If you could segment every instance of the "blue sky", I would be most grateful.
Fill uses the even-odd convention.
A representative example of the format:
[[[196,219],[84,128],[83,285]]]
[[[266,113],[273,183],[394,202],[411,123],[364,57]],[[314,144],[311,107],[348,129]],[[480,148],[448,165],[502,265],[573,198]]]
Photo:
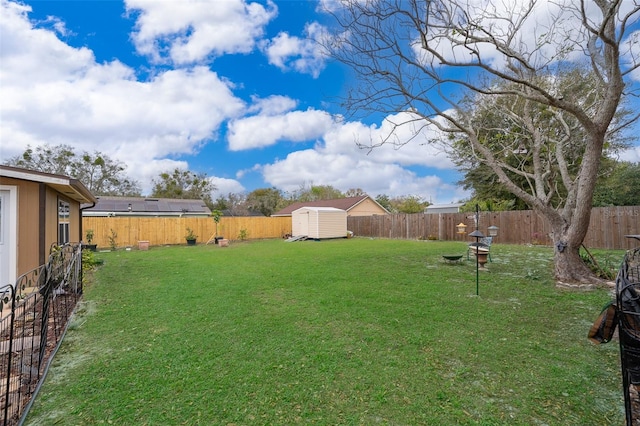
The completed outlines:
[[[329,17],[318,11],[318,1],[257,1],[229,0],[202,2],[130,0],[72,1],[45,0],[17,2],[1,0],[1,48],[0,155],[3,159],[22,153],[27,146],[68,144],[80,151],[99,151],[127,164],[127,175],[141,182],[144,194],[151,190],[151,180],[163,171],[178,167],[209,174],[221,195],[272,186],[290,192],[306,185],[331,185],[339,189],[361,188],[371,195],[416,195],[434,203],[450,203],[470,195],[454,184],[461,178],[448,158],[435,147],[414,140],[399,150],[389,146],[369,152],[357,148],[356,142],[377,136],[385,125],[382,115],[350,120],[338,101],[352,79],[346,68],[327,60],[309,38],[318,35]],[[640,161],[640,147],[624,153],[625,160]]]

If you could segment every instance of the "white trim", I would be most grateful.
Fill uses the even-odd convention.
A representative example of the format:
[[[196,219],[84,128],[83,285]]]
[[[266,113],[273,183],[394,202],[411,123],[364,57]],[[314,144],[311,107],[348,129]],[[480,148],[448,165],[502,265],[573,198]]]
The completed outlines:
[[[5,176],[11,178],[23,180],[40,182],[48,184],[70,185],[70,180],[67,176],[56,175],[41,173],[35,173],[32,171],[24,169],[24,171],[12,170],[3,169],[2,176]]]
[[[18,203],[17,196],[18,190],[17,186],[0,185],[0,190],[4,190],[9,192],[9,206],[12,210],[8,212],[9,214],[9,232],[7,244],[9,248],[8,256],[9,264],[9,283],[15,284],[17,277],[17,253],[18,249],[17,240],[17,229],[18,207]],[[0,285],[4,285],[6,283],[0,283]]]

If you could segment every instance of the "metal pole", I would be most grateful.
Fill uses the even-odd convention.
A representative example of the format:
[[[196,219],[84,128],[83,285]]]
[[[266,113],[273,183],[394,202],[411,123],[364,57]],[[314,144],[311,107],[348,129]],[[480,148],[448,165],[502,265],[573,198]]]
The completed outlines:
[[[469,236],[474,237],[476,241],[475,247],[476,265],[476,295],[479,295],[479,239],[486,237],[479,230],[479,207],[476,203],[476,217],[475,215],[476,223],[476,230],[469,234]]]
[[[475,238],[476,240],[476,295],[479,296],[479,237],[477,234]],[[479,229],[479,206],[476,202],[476,231],[480,230]]]

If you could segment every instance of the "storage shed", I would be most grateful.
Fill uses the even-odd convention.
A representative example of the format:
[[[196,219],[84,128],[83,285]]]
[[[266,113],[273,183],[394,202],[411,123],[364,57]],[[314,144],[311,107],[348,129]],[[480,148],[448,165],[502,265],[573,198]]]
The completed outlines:
[[[302,207],[292,212],[292,234],[295,236],[306,236],[312,239],[343,238],[347,236],[347,211],[330,207]]]

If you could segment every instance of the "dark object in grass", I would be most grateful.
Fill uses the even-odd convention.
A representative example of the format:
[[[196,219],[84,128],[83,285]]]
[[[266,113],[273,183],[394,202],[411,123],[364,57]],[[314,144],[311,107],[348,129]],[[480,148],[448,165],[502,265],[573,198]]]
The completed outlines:
[[[631,385],[640,385],[640,247],[627,252],[616,280],[616,297],[622,373],[627,425],[636,425],[640,419],[640,414],[636,408],[631,393]]]
[[[640,425],[640,417],[637,388],[640,383],[640,247],[627,252],[616,279],[616,300],[605,308],[589,331],[589,338],[595,343],[606,343],[611,340],[615,327],[618,327],[623,388],[627,426],[633,426]]]
[[[451,263],[460,263],[463,256],[461,255],[442,255],[446,262]]]

